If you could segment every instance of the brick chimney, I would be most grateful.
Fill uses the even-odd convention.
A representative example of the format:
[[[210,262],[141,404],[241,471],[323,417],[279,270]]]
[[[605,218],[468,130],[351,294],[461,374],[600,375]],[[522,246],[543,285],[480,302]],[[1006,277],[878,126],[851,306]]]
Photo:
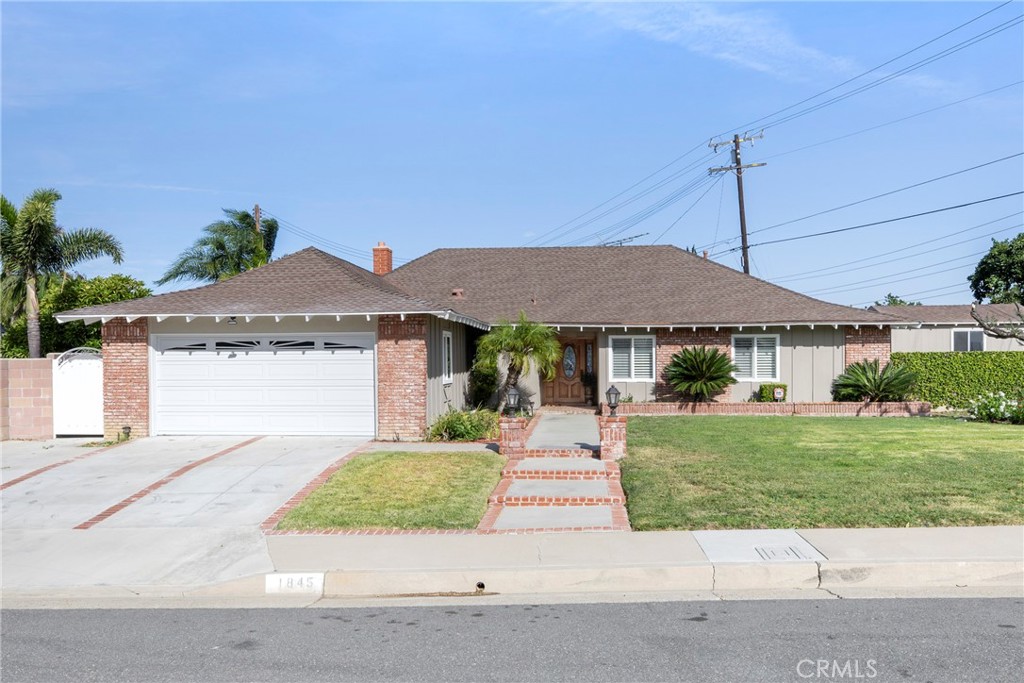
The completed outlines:
[[[393,268],[392,259],[393,256],[391,248],[386,245],[384,241],[380,241],[377,246],[373,248],[373,272],[378,275],[384,275],[391,272]]]

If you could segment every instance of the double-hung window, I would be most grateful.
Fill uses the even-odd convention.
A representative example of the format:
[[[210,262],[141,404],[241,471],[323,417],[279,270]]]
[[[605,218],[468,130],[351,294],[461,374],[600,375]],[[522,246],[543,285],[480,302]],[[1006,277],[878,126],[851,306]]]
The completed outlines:
[[[442,343],[441,347],[442,353],[442,379],[444,384],[451,384],[453,381],[453,350],[452,333],[448,331],[442,331]]]
[[[614,336],[610,338],[611,344],[611,381],[655,381],[655,336]]]
[[[953,345],[953,351],[959,352],[976,351],[984,351],[984,335],[981,329],[968,329],[958,330],[954,329],[952,333]]]
[[[736,380],[755,381],[779,381],[779,335],[733,335],[732,340],[732,350],[733,362],[736,368],[735,376]]]

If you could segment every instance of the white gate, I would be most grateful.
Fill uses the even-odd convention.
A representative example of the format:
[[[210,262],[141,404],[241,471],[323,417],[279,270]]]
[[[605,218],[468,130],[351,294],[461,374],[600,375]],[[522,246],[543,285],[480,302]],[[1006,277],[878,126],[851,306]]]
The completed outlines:
[[[87,436],[103,434],[103,384],[102,359],[99,349],[81,347],[67,351],[53,360],[53,415],[55,436]]]

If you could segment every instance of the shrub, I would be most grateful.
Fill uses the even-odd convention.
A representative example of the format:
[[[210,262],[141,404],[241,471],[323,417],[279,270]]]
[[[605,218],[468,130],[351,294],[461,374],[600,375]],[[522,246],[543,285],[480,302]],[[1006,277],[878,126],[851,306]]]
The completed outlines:
[[[469,375],[467,398],[469,404],[478,407],[491,407],[494,400],[495,393],[497,389],[499,376],[496,362],[489,362],[479,359],[473,366]]]
[[[673,355],[665,371],[665,375],[669,384],[680,393],[691,396],[697,401],[705,401],[736,382],[733,376],[735,367],[728,356],[717,349],[703,346],[685,348]]]
[[[874,359],[851,364],[834,380],[832,388],[834,401],[904,401],[916,382],[916,375],[908,369],[890,364],[881,369],[878,359]]]
[[[486,409],[466,411],[459,411],[451,410],[437,419],[428,432],[428,439],[432,441],[474,441],[482,439],[493,439],[498,437],[498,412]]]
[[[1015,395],[1008,396],[1004,391],[988,392],[968,402],[968,413],[972,419],[987,422],[1009,422],[1015,424],[1024,424],[1024,389],[1019,389]]]
[[[785,401],[787,397],[788,389],[787,385],[783,383],[765,383],[760,385],[757,395],[757,402],[775,402],[774,391],[777,388],[781,388],[783,391],[782,401]]]
[[[949,407],[966,408],[969,402],[982,395],[1001,391],[1011,393],[1024,385],[1024,352],[1019,351],[987,352],[903,352],[893,353],[891,363],[915,371],[918,380],[911,394],[914,398]]]

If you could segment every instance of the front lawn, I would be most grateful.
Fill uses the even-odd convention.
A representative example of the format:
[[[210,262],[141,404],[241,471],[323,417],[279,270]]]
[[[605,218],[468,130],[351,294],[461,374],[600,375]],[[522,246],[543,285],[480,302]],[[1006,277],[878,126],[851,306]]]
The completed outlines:
[[[328,481],[287,514],[278,526],[279,529],[320,529],[337,528],[360,529],[472,529],[477,526],[487,508],[487,498],[498,482],[505,458],[490,452],[435,453],[431,452],[374,452],[358,456],[338,470]]]
[[[1024,427],[973,423],[941,418],[867,418],[683,416],[679,417],[630,417],[628,424],[628,456],[620,464],[631,524],[636,530],[679,529],[877,527],[1024,524]]]

